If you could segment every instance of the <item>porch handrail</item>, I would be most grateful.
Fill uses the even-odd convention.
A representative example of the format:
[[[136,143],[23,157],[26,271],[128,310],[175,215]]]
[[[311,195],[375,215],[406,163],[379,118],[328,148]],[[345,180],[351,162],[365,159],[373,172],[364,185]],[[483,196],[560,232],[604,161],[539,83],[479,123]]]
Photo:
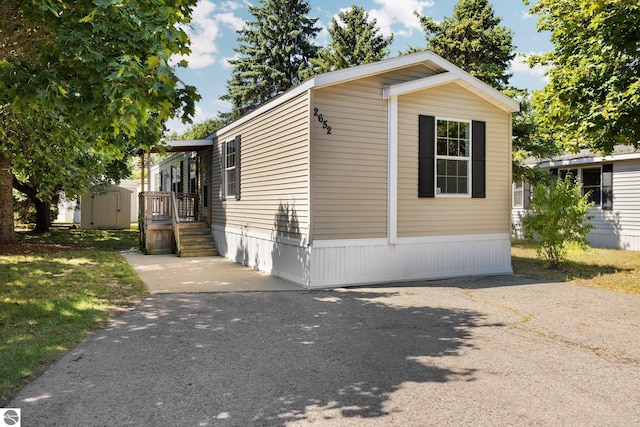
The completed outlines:
[[[179,226],[180,220],[178,212],[178,207],[177,202],[176,193],[172,192],[171,194],[172,200],[172,216],[171,214],[172,222],[172,229],[174,236],[176,244],[176,251],[180,254],[180,237]]]

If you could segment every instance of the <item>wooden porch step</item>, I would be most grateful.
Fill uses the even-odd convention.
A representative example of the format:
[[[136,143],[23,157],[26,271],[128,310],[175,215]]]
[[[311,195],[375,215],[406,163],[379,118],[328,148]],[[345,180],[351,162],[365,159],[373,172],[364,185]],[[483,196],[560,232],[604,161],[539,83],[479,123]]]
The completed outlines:
[[[184,222],[179,224],[180,242],[180,246],[178,254],[181,257],[214,256],[218,255],[210,228],[206,223],[194,222]]]

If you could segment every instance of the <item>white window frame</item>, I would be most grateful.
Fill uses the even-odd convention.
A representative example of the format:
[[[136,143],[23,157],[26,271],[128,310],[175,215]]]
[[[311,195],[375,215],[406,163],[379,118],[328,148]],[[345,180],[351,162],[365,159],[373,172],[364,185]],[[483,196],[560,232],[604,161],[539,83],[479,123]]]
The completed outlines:
[[[582,194],[584,195],[586,194],[585,190],[585,186],[583,176],[585,170],[592,170],[599,169],[599,183],[597,187],[599,194],[599,202],[594,204],[593,208],[594,207],[600,208],[602,205],[602,183],[603,179],[602,172],[602,165],[590,167],[585,167],[581,168],[579,175],[580,175],[580,179],[582,184]],[[591,185],[587,186],[591,189],[595,189],[597,186]]]
[[[435,136],[434,159],[435,163],[434,168],[434,187],[435,185],[434,193],[435,197],[471,197],[472,182],[472,125],[473,127],[472,120],[435,116]],[[460,156],[438,155],[438,122],[442,121],[462,123],[466,123],[468,127],[468,146],[466,156]],[[438,160],[445,160],[466,161],[467,165],[467,189],[465,193],[443,193],[438,185]]]
[[[594,204],[593,208],[602,209],[602,200],[603,196],[602,192],[603,178],[602,165],[594,165],[590,166],[579,167],[575,166],[567,167],[562,167],[558,168],[558,178],[562,179],[570,171],[575,171],[575,177],[574,175],[575,182],[582,185],[582,195],[586,194],[584,187],[584,180],[583,176],[584,170],[593,169],[599,169],[600,181],[598,186],[598,190],[600,195],[600,201],[601,202]],[[589,186],[589,188],[595,189],[595,186]]]
[[[512,184],[512,192],[513,208],[524,209],[524,198],[525,194],[524,193],[525,185],[524,181],[517,181]],[[517,198],[518,193],[520,195],[519,200],[521,201],[517,204],[518,196]],[[517,187],[519,183],[520,187]]]

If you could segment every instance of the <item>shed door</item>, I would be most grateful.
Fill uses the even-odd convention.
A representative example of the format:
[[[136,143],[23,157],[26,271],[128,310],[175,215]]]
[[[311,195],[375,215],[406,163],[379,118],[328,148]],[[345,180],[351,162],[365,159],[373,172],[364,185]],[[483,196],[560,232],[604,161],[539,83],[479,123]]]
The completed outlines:
[[[107,229],[118,229],[119,193],[112,192],[105,195],[97,196],[92,198],[93,202],[93,209],[92,228]]]

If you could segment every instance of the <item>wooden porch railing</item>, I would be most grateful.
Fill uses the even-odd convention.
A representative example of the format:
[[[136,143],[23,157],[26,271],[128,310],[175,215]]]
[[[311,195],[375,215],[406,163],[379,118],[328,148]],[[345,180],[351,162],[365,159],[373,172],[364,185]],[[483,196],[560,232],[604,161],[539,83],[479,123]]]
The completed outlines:
[[[142,249],[150,253],[158,253],[171,252],[171,247],[175,241],[175,248],[179,248],[179,222],[197,221],[199,217],[198,206],[199,202],[197,194],[176,193],[168,192],[141,192],[139,196],[139,220],[140,242]],[[171,244],[166,240],[171,236]]]

